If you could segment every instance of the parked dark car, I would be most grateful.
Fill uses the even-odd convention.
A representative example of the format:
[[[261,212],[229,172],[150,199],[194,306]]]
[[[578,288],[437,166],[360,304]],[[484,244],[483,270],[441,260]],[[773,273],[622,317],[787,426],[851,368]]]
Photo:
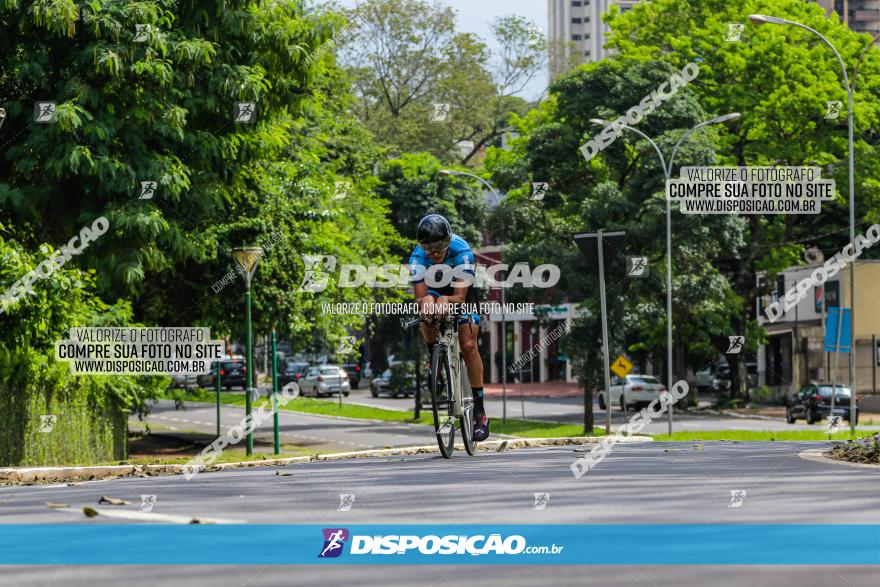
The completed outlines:
[[[370,385],[372,397],[377,397],[381,394],[386,394],[393,398],[404,397],[411,397],[415,395],[415,366],[412,361],[396,363],[373,380]],[[422,398],[428,398],[430,393],[428,387],[427,374],[423,372],[421,380],[422,388]]]
[[[282,387],[287,384],[294,381],[298,383],[305,374],[309,366],[309,363],[303,362],[288,362],[283,371],[279,372],[279,387]]]
[[[786,413],[787,423],[793,423],[800,418],[804,418],[809,425],[833,415],[840,416],[849,422],[850,418],[850,411],[851,393],[848,387],[838,384],[832,389],[832,385],[828,383],[811,383],[790,395]],[[832,390],[834,391],[835,399],[834,414],[831,413]],[[856,406],[855,423],[858,424],[858,398],[856,398]]]
[[[216,384],[218,364],[220,369],[221,387],[227,390],[237,387],[245,391],[246,387],[246,364],[244,359],[232,359],[212,362],[210,374],[198,375],[198,385],[203,388],[208,389],[214,389]]]
[[[712,384],[713,389],[720,390],[729,388],[732,379],[730,367],[728,363],[724,362],[717,365],[714,371],[714,376]],[[746,363],[747,379],[747,387],[751,389],[758,387],[758,374],[757,363],[751,362]]]
[[[350,384],[351,389],[358,389],[361,376],[362,367],[357,363],[346,363],[341,366],[345,371],[347,373]]]

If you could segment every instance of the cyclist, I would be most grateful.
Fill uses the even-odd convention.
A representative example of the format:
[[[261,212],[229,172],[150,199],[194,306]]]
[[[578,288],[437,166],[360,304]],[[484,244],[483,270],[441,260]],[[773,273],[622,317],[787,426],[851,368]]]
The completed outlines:
[[[464,274],[470,274],[472,284],[475,273],[474,255],[468,243],[458,235],[453,234],[447,220],[439,214],[429,214],[419,221],[417,233],[418,246],[413,250],[410,259],[410,266],[416,303],[420,306],[421,314],[439,316],[449,312],[449,304],[475,303],[476,293],[467,281],[457,278]],[[483,442],[489,435],[489,420],[485,412],[483,393],[483,364],[477,348],[477,337],[481,317],[477,314],[461,314],[458,318],[458,333],[461,352],[465,362],[474,400],[474,440]],[[424,279],[438,269],[437,264],[451,267],[458,276],[453,276],[448,285],[430,288]],[[438,331],[432,324],[422,322],[420,326],[430,357],[436,344]],[[428,279],[435,283],[442,282],[438,275],[438,280]]]

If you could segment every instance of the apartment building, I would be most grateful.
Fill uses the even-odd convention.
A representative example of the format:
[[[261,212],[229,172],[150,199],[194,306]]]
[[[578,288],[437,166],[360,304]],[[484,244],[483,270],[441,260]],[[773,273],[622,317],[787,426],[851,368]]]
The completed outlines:
[[[880,34],[880,0],[816,0],[828,13],[835,12],[854,30],[874,35]]]
[[[622,12],[629,10],[636,4],[646,0],[548,0],[548,38],[550,45],[549,67],[551,80],[567,71],[574,64],[597,61],[607,57],[608,53],[604,46],[608,29],[601,20],[601,15],[609,10],[612,5],[618,5]],[[880,34],[880,0],[813,0],[822,6],[828,14],[835,12],[855,31],[875,35]]]
[[[548,37],[551,49],[549,66],[551,79],[565,72],[571,64],[598,61],[606,57],[608,53],[604,47],[608,27],[601,21],[601,15],[609,10],[612,5],[617,5],[623,13],[642,0],[548,0]]]

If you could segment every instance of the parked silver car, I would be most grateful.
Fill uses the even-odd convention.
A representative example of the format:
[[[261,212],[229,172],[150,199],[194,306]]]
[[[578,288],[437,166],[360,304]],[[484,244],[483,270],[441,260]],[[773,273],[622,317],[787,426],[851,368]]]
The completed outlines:
[[[351,389],[347,374],[341,366],[325,364],[311,367],[307,370],[305,376],[298,380],[302,396],[309,396],[320,397],[324,395],[331,395],[341,393],[345,396],[349,395]]]

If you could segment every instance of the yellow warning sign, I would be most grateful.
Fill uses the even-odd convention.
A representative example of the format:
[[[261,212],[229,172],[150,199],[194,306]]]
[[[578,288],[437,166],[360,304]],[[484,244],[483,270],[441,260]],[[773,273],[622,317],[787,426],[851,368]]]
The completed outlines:
[[[628,361],[622,354],[611,364],[611,369],[618,377],[622,378],[626,376],[633,368],[633,364]]]

